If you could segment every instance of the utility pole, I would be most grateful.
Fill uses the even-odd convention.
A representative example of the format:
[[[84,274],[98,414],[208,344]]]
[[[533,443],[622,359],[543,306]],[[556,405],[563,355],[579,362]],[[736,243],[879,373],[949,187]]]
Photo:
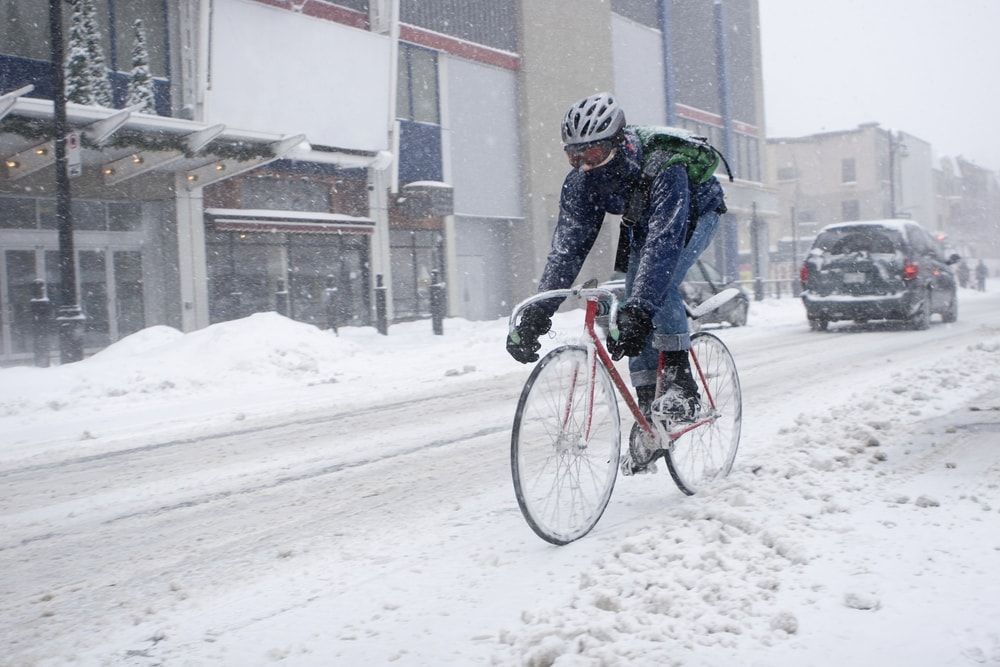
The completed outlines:
[[[62,0],[49,0],[50,50],[54,84],[54,134],[56,189],[56,212],[58,232],[60,278],[59,303],[56,316],[59,335],[60,351],[60,363],[70,363],[83,359],[83,330],[85,318],[77,302],[76,291],[77,280],[74,257],[73,224],[71,210],[71,196],[67,160],[66,142],[67,126],[63,57]]]
[[[893,131],[888,129],[889,153],[889,175],[890,197],[890,218],[896,219],[895,192],[895,153],[896,151]]]

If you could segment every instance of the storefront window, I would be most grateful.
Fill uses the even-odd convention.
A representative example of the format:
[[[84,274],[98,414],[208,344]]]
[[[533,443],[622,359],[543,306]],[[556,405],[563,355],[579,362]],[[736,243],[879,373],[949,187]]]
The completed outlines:
[[[116,301],[115,305],[116,319],[119,339],[131,334],[145,327],[142,264],[141,252],[136,251],[118,251],[113,253],[113,257]]]
[[[210,320],[216,322],[244,317],[255,312],[275,310],[278,281],[282,279],[289,294],[289,317],[323,327],[327,326],[329,314],[327,304],[331,295],[325,291],[330,283],[336,288],[335,303],[337,319],[340,325],[365,324],[369,321],[368,279],[368,240],[366,236],[331,234],[258,234],[235,232],[215,232],[209,234],[207,240],[210,302]]]
[[[134,203],[107,203],[109,230],[124,232],[140,230],[142,225],[142,209],[140,204]]]
[[[10,322],[11,351],[16,354],[31,351],[31,321],[30,300],[32,296],[32,283],[36,278],[35,250],[8,250],[5,254],[7,279],[7,292],[5,296]]]
[[[105,251],[85,251],[78,253],[79,268],[80,305],[86,317],[84,332],[84,348],[106,347],[111,342],[109,325],[106,262]]]
[[[0,229],[31,229],[36,228],[35,199],[0,197]]]
[[[439,280],[443,269],[443,238],[438,231],[406,230],[392,230],[390,234],[393,287],[393,301],[395,317],[401,319],[422,317],[430,315],[430,288],[435,270],[439,272]]]

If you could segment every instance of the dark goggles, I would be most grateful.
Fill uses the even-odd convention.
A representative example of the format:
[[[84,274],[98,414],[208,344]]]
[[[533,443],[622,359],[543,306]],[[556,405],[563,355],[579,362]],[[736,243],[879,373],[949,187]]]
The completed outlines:
[[[592,168],[597,166],[606,161],[614,150],[616,145],[615,142],[605,141],[586,144],[566,145],[564,149],[571,165],[574,169],[578,169],[585,165]]]

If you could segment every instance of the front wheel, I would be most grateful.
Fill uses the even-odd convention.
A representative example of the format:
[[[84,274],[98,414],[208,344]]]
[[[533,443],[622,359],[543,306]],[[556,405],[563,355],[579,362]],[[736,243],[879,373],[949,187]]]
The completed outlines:
[[[567,544],[587,534],[601,517],[610,499],[618,471],[620,450],[620,423],[615,388],[606,368],[582,346],[563,346],[552,351],[540,360],[526,382],[516,410],[511,439],[511,464],[515,494],[522,513],[532,530],[541,538],[556,545]]]
[[[693,372],[701,394],[701,418],[710,420],[676,439],[668,448],[665,457],[668,468],[675,483],[682,492],[691,495],[730,473],[740,441],[742,410],[741,388],[734,361],[729,351],[719,338],[708,332],[699,332],[692,336],[690,355]]]

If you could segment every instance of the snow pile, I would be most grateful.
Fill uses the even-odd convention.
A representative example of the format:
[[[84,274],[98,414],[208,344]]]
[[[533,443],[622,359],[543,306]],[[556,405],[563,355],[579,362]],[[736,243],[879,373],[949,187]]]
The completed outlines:
[[[7,369],[0,373],[0,416],[48,409],[57,410],[115,398],[135,400],[163,394],[183,394],[199,391],[213,392],[314,378],[324,373],[335,376],[339,359],[356,353],[358,345],[337,338],[310,325],[299,323],[272,313],[260,313],[241,320],[221,323],[187,334],[165,326],[150,327],[129,336],[96,354],[77,363],[45,369],[22,367]]]
[[[922,419],[943,415],[975,399],[986,389],[1000,387],[1000,338],[995,335],[915,375],[896,374],[878,392],[851,396],[844,404],[802,415],[759,455],[742,453],[732,476],[713,491],[685,500],[619,544],[580,576],[578,592],[563,606],[524,612],[521,626],[502,630],[495,664],[560,665],[698,664],[703,665],[740,665],[748,655],[771,655],[774,661],[759,664],[795,664],[795,659],[777,660],[816,638],[830,640],[830,628],[854,628],[879,650],[902,650],[879,636],[879,627],[897,638],[930,579],[960,586],[953,571],[1000,565],[1000,543],[991,527],[1000,522],[1000,502],[1000,484],[970,496],[964,494],[954,464],[946,465],[948,447],[959,447],[963,437],[945,423],[931,435],[915,430]],[[1000,634],[975,636],[974,618],[969,618],[967,655],[1000,661]],[[908,629],[899,640],[918,656],[946,648],[927,635],[925,648]],[[995,591],[968,591],[970,605],[979,597],[995,601],[981,613],[1000,613]],[[830,656],[851,650],[833,642]],[[825,627],[809,625],[819,611]],[[927,550],[906,550],[926,540]],[[1000,410],[998,399],[981,409]]]

